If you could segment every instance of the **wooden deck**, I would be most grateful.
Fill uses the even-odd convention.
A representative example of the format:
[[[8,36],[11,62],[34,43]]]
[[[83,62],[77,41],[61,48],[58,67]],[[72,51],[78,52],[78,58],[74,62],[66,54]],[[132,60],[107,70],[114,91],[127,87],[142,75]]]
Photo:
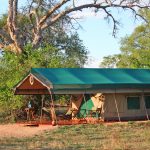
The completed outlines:
[[[57,120],[57,123],[55,124],[60,125],[70,125],[85,124],[93,124],[102,123],[103,121],[103,120],[92,118],[86,118],[82,119],[77,119],[63,120]],[[23,124],[28,126],[32,126],[45,125],[52,125],[52,121],[43,120],[39,121],[35,120],[36,121],[32,120],[34,121],[20,121],[16,123]]]

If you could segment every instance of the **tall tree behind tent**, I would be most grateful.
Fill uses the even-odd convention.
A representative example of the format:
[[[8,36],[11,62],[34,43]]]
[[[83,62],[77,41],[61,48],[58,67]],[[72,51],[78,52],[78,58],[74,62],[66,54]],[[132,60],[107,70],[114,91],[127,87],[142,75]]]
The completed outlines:
[[[120,46],[121,53],[104,57],[102,62],[100,63],[100,67],[106,67],[129,68],[150,68],[150,10],[146,9],[146,10],[140,12],[140,14],[144,16],[147,20],[148,21],[147,24],[143,23],[137,27],[131,35],[124,37],[121,41],[121,48]]]

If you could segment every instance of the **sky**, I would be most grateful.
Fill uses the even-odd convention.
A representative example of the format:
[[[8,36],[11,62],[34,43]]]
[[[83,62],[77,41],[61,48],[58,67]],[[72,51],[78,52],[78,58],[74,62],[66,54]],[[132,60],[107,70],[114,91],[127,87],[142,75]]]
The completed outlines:
[[[106,23],[108,22],[103,19],[103,14],[97,14],[86,11],[82,13],[86,14],[84,18],[79,20],[80,25],[84,28],[83,29],[79,29],[78,32],[80,39],[83,40],[83,43],[88,50],[89,52],[89,62],[85,67],[91,68],[95,68],[99,67],[100,62],[101,62],[103,57],[109,55],[116,54],[120,53],[120,49],[119,51],[120,46],[120,42],[121,38],[125,37],[126,35],[130,35],[133,31],[136,26],[141,22],[139,21],[135,21],[131,13],[122,11],[113,11],[114,16],[120,20],[121,22],[121,24],[115,38],[112,35],[112,30],[113,28],[111,23]],[[7,11],[8,1],[9,0],[0,0],[1,1],[0,10],[0,14],[2,14]],[[20,0],[20,6],[22,2],[24,1]]]

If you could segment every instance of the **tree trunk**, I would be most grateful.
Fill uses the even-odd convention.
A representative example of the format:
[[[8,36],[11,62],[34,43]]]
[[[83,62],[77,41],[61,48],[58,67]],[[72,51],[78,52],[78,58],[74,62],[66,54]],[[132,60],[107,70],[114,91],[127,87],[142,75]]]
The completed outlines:
[[[19,30],[16,26],[17,26],[17,16],[18,0],[9,0],[8,15],[7,21],[8,31],[13,42],[13,43],[10,44],[14,47],[9,47],[16,50],[15,51],[15,52],[20,54],[21,52],[22,54],[23,48],[23,47],[21,39],[19,36],[20,35]]]

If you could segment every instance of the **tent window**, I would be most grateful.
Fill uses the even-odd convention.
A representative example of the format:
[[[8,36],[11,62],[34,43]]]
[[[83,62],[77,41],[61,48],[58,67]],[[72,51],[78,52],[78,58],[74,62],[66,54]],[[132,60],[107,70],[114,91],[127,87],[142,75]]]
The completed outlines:
[[[140,97],[138,96],[130,96],[132,97],[127,97],[127,107],[129,110],[136,109],[140,109]]]
[[[145,99],[145,103],[146,109],[150,109],[150,96],[145,96],[144,99]]]

